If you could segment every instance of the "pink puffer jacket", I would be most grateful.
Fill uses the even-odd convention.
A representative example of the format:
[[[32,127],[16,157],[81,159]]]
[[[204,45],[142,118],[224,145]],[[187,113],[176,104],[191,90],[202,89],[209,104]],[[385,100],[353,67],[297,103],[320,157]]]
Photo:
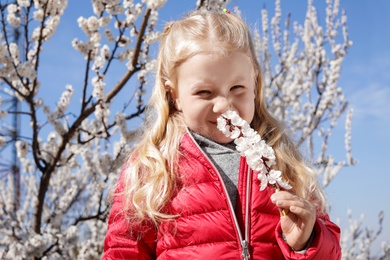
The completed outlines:
[[[147,225],[135,227],[128,224],[121,212],[122,204],[121,198],[116,198],[111,210],[106,238],[104,242],[104,251],[103,259],[213,259],[217,260],[226,259],[341,259],[341,252],[339,241],[340,229],[325,216],[317,219],[314,229],[316,235],[310,246],[304,254],[292,251],[282,238],[279,223],[280,217],[278,209],[270,202],[270,195],[274,192],[271,188],[259,192],[259,182],[256,178],[257,174],[249,170],[244,158],[241,158],[238,186],[239,195],[237,199],[236,214],[234,214],[226,189],[220,176],[216,169],[187,132],[181,140],[178,180],[180,180],[178,190],[167,206],[169,213],[181,215],[174,220],[162,223],[157,228],[152,225]],[[120,184],[118,190],[124,187]]]

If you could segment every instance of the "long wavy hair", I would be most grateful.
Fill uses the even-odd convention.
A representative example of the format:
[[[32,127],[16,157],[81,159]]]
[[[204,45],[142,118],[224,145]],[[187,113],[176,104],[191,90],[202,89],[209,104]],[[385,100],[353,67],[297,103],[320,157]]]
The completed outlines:
[[[129,157],[123,178],[124,188],[122,192],[118,192],[115,196],[123,196],[124,210],[125,214],[132,223],[150,221],[157,225],[160,221],[176,217],[164,212],[164,207],[176,191],[176,183],[175,164],[179,155],[179,142],[186,128],[181,112],[176,109],[169,92],[165,86],[166,81],[171,80],[175,86],[177,68],[188,59],[199,53],[212,52],[223,55],[227,55],[234,51],[243,52],[251,58],[256,76],[255,80],[256,84],[255,111],[254,118],[251,124],[274,150],[277,158],[277,167],[283,174],[284,179],[288,180],[293,188],[291,192],[310,201],[316,205],[318,213],[326,214],[326,207],[324,194],[316,175],[301,155],[298,148],[287,135],[284,127],[270,115],[267,109],[264,95],[261,70],[253,45],[249,29],[243,20],[233,14],[196,11],[191,13],[179,21],[168,23],[162,34],[159,48],[155,86],[148,104],[147,115],[140,140],[133,150]]]

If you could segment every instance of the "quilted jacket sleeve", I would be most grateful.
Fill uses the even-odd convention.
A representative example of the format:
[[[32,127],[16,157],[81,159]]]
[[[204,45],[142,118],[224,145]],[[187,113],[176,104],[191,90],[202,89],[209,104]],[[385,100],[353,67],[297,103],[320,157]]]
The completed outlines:
[[[317,218],[314,228],[315,236],[311,244],[307,250],[304,254],[292,251],[288,244],[283,241],[282,232],[280,222],[276,230],[276,235],[277,241],[281,249],[283,254],[286,259],[330,259],[334,260],[341,259],[340,234],[340,228],[335,224],[330,221],[329,216],[325,216]]]
[[[115,197],[110,214],[108,222],[108,228],[104,244],[104,253],[102,258],[103,260],[116,259],[155,259],[156,236],[156,231],[154,227],[145,225],[139,226],[135,226],[128,222],[122,210],[122,197]],[[124,188],[120,178],[117,192]]]

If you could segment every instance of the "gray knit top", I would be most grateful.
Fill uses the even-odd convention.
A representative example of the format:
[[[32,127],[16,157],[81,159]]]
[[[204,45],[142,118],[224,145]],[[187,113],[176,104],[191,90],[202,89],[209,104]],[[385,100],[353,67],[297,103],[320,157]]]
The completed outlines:
[[[197,143],[217,169],[219,172],[225,185],[230,199],[232,203],[234,209],[236,208],[238,177],[240,161],[240,156],[239,152],[235,149],[235,145],[233,142],[226,144],[220,144],[213,141],[203,136],[191,131],[191,133]]]

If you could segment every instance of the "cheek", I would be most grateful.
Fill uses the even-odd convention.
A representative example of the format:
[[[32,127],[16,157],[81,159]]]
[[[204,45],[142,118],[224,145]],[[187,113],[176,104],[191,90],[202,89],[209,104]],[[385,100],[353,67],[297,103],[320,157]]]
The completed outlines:
[[[253,120],[255,112],[255,104],[254,100],[250,100],[252,101],[248,102],[245,108],[245,118],[243,119],[249,123],[251,123]]]
[[[203,106],[200,104],[196,102],[184,102],[186,103],[182,103],[182,113],[186,122],[187,125],[192,125],[192,127],[199,127],[200,124],[203,124],[207,117],[208,111],[207,107]]]

